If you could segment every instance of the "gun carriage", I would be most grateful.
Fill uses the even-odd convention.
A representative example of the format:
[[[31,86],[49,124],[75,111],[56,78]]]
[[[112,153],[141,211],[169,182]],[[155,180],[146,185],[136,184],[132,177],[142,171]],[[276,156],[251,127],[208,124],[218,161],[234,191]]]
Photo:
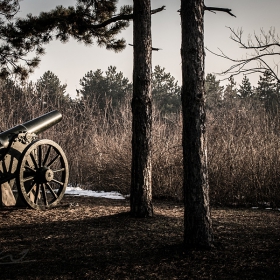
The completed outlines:
[[[69,171],[67,159],[62,149],[58,144],[51,140],[45,139],[38,139],[37,135],[41,133],[57,123],[62,119],[62,115],[57,111],[53,111],[37,118],[16,126],[6,131],[0,133],[0,184],[1,188],[0,195],[0,207],[3,206],[25,205],[35,209],[44,210],[56,206],[61,200],[65,192],[68,183]]]

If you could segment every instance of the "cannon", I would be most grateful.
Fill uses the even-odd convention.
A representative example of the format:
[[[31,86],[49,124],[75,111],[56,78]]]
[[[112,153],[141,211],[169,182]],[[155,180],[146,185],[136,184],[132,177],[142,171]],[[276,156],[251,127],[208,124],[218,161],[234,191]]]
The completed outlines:
[[[53,141],[48,139],[38,139],[38,134],[41,133],[62,120],[62,114],[55,110],[48,113],[37,118],[16,126],[0,133],[0,184],[1,188],[0,195],[0,206],[13,206],[17,205],[30,207],[34,209],[45,210],[56,206],[61,200],[65,192],[67,186],[69,175],[69,171],[67,159],[61,147]]]

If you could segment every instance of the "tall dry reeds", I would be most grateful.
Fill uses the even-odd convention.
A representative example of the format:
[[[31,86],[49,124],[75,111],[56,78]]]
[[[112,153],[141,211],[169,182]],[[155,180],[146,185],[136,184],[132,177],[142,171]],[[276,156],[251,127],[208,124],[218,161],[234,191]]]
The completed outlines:
[[[212,201],[216,204],[225,205],[261,205],[280,206],[280,174],[279,170],[280,166],[280,124],[278,116],[272,116],[268,114],[263,106],[255,101],[251,101],[243,102],[238,101],[230,108],[228,107],[220,108],[215,111],[208,114],[208,149],[209,169],[210,189]]]
[[[70,184],[88,189],[109,191],[116,190],[124,194],[129,194],[130,184],[131,143],[131,108],[129,99],[113,109],[109,100],[105,109],[100,110],[97,105],[90,106],[85,102],[83,103],[71,100],[57,104],[50,101],[45,103],[28,87],[19,94],[15,88],[8,90],[0,84],[0,128],[4,130],[30,119],[34,118],[54,109],[58,109],[63,115],[62,121],[38,137],[51,139],[60,144],[67,155],[70,169]],[[237,101],[230,106],[226,105],[208,112],[207,121],[208,145],[208,161],[211,205],[268,205],[280,207],[280,149],[279,137],[280,122],[277,116],[270,116],[261,104],[249,101],[245,102]],[[181,144],[182,122],[180,113],[163,117],[154,107],[153,120],[153,196],[182,200],[182,148]]]

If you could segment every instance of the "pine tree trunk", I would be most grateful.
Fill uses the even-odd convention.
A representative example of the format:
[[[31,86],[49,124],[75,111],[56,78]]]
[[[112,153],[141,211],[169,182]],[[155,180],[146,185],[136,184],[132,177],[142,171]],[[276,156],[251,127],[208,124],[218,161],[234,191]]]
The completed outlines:
[[[151,143],[152,115],[151,92],[151,75],[152,71],[151,60],[152,45],[151,34],[151,7],[150,0],[134,0],[133,36],[134,54],[133,85],[132,112],[133,116],[132,127],[132,159],[131,182],[131,191],[130,196],[131,214],[135,217],[147,217],[153,215],[152,196],[152,177],[151,154]]]
[[[184,191],[184,202],[185,206],[184,221],[184,242],[185,248],[194,248],[207,247],[211,246],[212,240],[212,227],[209,206],[209,191],[207,165],[207,153],[205,129],[205,100],[204,77],[204,27],[203,18],[204,0],[189,0],[187,1],[181,0],[181,7],[182,43],[181,49],[182,63],[182,94],[183,126],[183,149],[184,181],[183,185]]]

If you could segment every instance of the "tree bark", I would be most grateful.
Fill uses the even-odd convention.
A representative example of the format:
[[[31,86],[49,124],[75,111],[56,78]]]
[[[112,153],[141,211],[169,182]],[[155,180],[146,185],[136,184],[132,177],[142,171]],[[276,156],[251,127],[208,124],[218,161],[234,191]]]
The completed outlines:
[[[130,197],[131,215],[135,217],[146,217],[153,216],[152,195],[152,176],[151,153],[151,142],[152,138],[151,134],[152,126],[151,82],[151,75],[152,71],[151,58],[152,49],[151,30],[151,7],[150,0],[134,0],[133,23],[134,66],[133,71],[133,87],[132,110],[133,117],[132,124],[132,158],[131,181],[131,190]]]
[[[205,100],[204,77],[204,26],[203,17],[204,5],[203,0],[189,0],[187,1],[181,0],[181,7],[182,45],[181,47],[182,67],[182,93],[181,97],[182,101],[183,125],[183,152],[184,180],[183,184],[185,209],[184,216],[184,245],[186,249],[193,248],[210,247],[213,241],[211,220],[209,206],[209,191],[207,165],[207,144],[205,130]]]

